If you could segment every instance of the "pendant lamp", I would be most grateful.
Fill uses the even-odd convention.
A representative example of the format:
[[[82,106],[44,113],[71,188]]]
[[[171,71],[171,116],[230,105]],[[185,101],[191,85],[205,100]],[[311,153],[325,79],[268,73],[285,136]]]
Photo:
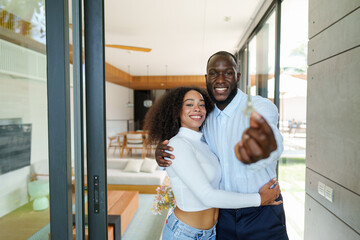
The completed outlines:
[[[144,99],[143,105],[144,103],[144,107],[149,108],[152,106],[152,101],[150,96],[151,90],[150,92],[149,81],[149,65],[147,65],[147,86],[149,90],[148,98],[145,101]]]
[[[131,102],[130,95],[131,92],[130,87],[130,80],[131,76],[130,71],[130,67],[128,64],[128,72],[129,76],[128,81],[128,102],[126,103],[126,107],[130,108],[134,107],[134,103]]]

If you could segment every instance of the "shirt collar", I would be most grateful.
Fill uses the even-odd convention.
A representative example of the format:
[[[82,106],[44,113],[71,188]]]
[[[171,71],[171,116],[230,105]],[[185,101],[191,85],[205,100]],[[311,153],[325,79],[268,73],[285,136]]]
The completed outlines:
[[[222,113],[229,117],[232,117],[234,114],[238,106],[245,98],[246,101],[246,94],[244,93],[239,89],[236,90],[238,90],[236,95],[226,107],[222,112],[215,104],[214,113],[217,118],[221,113]]]
[[[202,133],[201,131],[198,132],[188,128],[182,127],[180,127],[179,132],[181,134],[185,136],[186,137],[190,138],[194,140],[199,140],[201,139],[203,134]]]

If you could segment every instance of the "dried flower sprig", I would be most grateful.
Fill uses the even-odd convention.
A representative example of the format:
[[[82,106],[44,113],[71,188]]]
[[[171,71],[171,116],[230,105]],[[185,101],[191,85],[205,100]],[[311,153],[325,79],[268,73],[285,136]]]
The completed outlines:
[[[154,199],[154,206],[155,207],[151,208],[152,212],[156,215],[161,215],[164,210],[168,210],[174,208],[176,205],[175,197],[174,196],[171,186],[165,185],[160,185],[156,190],[157,193]]]

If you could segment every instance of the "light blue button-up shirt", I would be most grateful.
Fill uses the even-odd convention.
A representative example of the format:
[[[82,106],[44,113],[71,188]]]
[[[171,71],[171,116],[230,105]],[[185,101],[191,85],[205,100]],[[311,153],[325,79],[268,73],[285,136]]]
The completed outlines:
[[[220,189],[236,192],[247,193],[257,193],[263,185],[276,176],[276,168],[277,162],[283,150],[282,137],[277,127],[278,117],[278,111],[276,106],[268,99],[257,96],[252,96],[253,106],[256,111],[264,117],[273,130],[277,144],[277,150],[271,153],[270,157],[248,165],[244,164],[237,159],[234,150],[235,145],[240,141],[244,130],[249,127],[249,117],[244,116],[244,110],[247,106],[247,95],[239,89],[237,94],[223,111],[219,110],[216,106],[214,110],[208,116],[202,130],[206,141],[211,149],[217,156],[220,162],[222,174],[220,185]]]

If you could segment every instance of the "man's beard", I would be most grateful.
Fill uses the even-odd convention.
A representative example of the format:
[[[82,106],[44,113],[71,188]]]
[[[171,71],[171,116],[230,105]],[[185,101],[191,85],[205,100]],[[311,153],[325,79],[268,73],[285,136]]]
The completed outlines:
[[[207,85],[207,90],[210,97],[215,104],[220,105],[226,105],[231,102],[234,97],[236,96],[237,92],[237,87],[235,86],[232,91],[231,91],[229,95],[225,100],[221,101],[216,100],[213,94],[213,92],[209,88]]]

